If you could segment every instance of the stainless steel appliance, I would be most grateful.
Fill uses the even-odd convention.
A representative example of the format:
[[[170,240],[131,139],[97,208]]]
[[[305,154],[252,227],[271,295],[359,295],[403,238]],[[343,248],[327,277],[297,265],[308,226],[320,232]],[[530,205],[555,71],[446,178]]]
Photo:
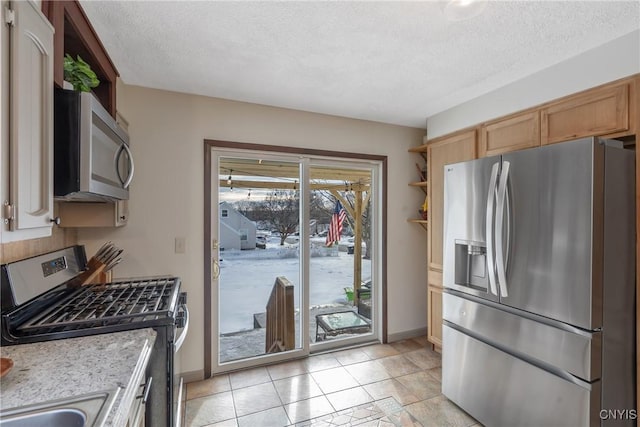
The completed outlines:
[[[61,89],[56,89],[54,97],[54,197],[59,200],[86,201],[108,201],[129,199],[129,189],[134,173],[134,161],[129,145],[129,138],[127,134],[104,108],[93,94]]]
[[[145,422],[147,426],[181,426],[180,413],[180,395],[174,396],[175,389],[180,390],[174,382],[174,358],[185,338],[188,330],[188,310],[186,304],[186,293],[180,293],[180,278],[166,276],[123,279],[102,285],[89,285],[78,288],[66,285],[86,267],[86,258],[83,246],[74,246],[61,250],[5,265],[1,267],[2,317],[2,345],[12,345],[150,327],[155,329],[157,336],[147,369],[147,383],[151,383],[151,390],[147,401]]]
[[[634,154],[619,142],[588,138],[445,166],[443,338],[443,394],[486,426],[582,426],[635,424],[635,294],[634,261],[635,257]]]

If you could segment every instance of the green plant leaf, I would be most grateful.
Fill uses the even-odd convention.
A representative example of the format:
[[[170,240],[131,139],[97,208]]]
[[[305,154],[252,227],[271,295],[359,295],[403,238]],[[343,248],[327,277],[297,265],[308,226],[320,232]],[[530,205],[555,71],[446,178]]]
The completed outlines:
[[[94,87],[98,86],[100,82],[95,73],[91,69],[90,65],[87,63],[78,55],[75,61],[69,54],[65,54],[63,67],[64,71],[64,79],[73,85],[74,90],[88,92]]]

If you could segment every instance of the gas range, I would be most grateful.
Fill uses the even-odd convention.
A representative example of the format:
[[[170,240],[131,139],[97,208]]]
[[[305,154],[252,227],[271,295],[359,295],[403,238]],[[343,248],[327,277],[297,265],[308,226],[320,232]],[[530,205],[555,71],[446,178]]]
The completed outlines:
[[[75,337],[141,328],[172,325],[176,322],[180,328],[184,320],[184,313],[177,308],[185,304],[185,294],[180,294],[180,279],[175,277],[148,277],[120,280],[105,284],[94,284],[76,288],[70,288],[64,283],[38,296],[33,300],[2,315],[2,344],[17,344],[64,338]]]
[[[178,329],[184,324],[184,311],[179,309],[186,303],[186,294],[180,294],[180,278],[165,276],[122,279],[107,284],[92,284],[79,287],[70,285],[71,280],[84,270],[85,263],[84,248],[78,246],[2,266],[2,344],[7,345],[82,336],[141,328],[164,326],[177,324]],[[45,289],[53,284],[53,288]]]
[[[178,277],[160,276],[121,279],[108,283],[77,286],[77,279],[88,266],[83,246],[73,246],[61,250],[1,266],[1,342],[3,346],[77,337],[142,328],[153,328],[156,332],[156,340],[147,371],[147,378],[153,377],[153,383],[147,407],[146,422],[147,426],[180,426],[181,379],[174,377],[174,356],[180,348],[187,334],[189,323],[186,293],[180,292],[181,281]]]

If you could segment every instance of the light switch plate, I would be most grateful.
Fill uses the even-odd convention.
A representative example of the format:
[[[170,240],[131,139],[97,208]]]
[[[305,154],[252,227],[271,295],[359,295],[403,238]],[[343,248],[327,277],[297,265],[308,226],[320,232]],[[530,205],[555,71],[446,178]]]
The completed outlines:
[[[175,237],[175,246],[174,250],[176,254],[181,254],[185,253],[186,249],[186,238],[184,237]]]

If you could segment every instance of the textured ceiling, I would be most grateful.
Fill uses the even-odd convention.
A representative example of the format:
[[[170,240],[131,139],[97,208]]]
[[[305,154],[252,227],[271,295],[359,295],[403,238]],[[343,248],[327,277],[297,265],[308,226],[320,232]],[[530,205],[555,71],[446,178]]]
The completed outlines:
[[[640,1],[513,1],[489,2],[483,14],[468,21],[449,22],[444,18],[440,2],[357,2],[343,1],[319,2],[177,1],[80,1],[124,81],[128,84],[423,128],[427,117],[478,96],[640,28]]]

